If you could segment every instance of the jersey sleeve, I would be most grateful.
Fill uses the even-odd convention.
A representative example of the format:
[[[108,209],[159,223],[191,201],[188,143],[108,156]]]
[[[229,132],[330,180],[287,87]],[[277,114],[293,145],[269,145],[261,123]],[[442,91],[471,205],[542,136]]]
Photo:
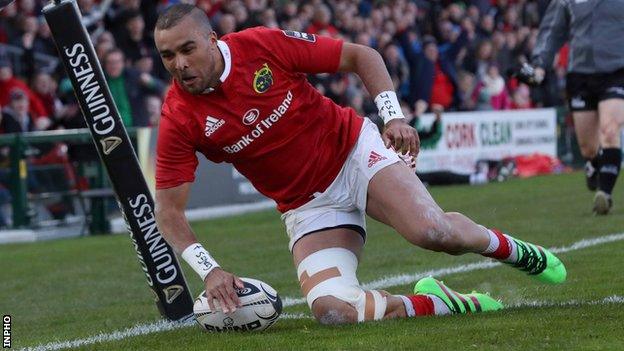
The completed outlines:
[[[295,72],[308,73],[333,73],[337,71],[339,67],[343,41],[324,36],[288,30],[270,29],[262,28],[257,31],[258,40],[264,43],[266,48],[272,53],[277,61],[282,64],[285,69]]]
[[[180,126],[167,117],[166,113],[163,108],[163,113],[159,127],[156,154],[156,189],[162,189],[171,188],[187,182],[193,182],[195,179],[195,171],[198,165],[198,161],[195,150],[190,138],[186,135]]]

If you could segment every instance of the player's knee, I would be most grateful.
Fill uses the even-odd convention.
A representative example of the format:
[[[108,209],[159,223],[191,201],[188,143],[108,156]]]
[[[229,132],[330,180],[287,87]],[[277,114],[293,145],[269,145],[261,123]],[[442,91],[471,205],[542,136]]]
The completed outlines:
[[[606,145],[602,145],[608,147],[611,146],[620,146],[620,127],[617,123],[613,122],[614,123],[606,123],[600,126],[601,141]]]
[[[587,159],[591,159],[595,157],[597,155],[598,151],[598,146],[591,143],[586,142],[582,142],[578,144],[580,145],[579,146],[581,153],[582,156]]]
[[[322,324],[340,324],[382,319],[385,315],[387,303],[387,293],[374,290],[364,291],[360,286],[356,277],[357,257],[349,250],[342,248],[328,248],[313,253],[300,262],[297,269],[302,291],[315,318]]]
[[[410,242],[426,249],[453,254],[459,253],[461,249],[460,239],[457,234],[453,229],[452,223],[457,213],[445,213],[440,211],[439,213],[433,214],[426,216],[426,220],[418,228],[414,228],[415,233],[408,238]]]
[[[354,323],[358,322],[358,315],[356,309],[348,303],[332,296],[324,296],[315,300],[311,309],[316,320],[320,323],[326,325],[330,325]]]

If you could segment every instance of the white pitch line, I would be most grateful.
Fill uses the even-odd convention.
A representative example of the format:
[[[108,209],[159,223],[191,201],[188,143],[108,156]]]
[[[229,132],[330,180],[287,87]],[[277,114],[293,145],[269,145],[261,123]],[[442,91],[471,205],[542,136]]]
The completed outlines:
[[[478,270],[492,268],[503,264],[492,260],[483,260],[476,262],[467,264],[444,268],[409,274],[402,274],[385,277],[368,283],[362,284],[362,287],[367,290],[382,289],[412,283],[429,276],[438,277],[459,273],[463,273]],[[624,240],[624,233],[620,233],[600,237],[581,240],[568,246],[551,248],[550,250],[555,253],[564,253],[607,243]],[[285,307],[302,304],[306,302],[305,298],[287,297],[282,298],[284,308]]]
[[[553,302],[536,300],[526,301],[519,301],[515,303],[505,305],[505,309],[513,308],[534,307],[562,307],[573,306],[596,305],[619,304],[624,304],[624,296],[616,295],[612,295],[599,300],[586,301],[572,300],[565,301],[561,302]]]
[[[47,351],[79,347],[102,342],[107,342],[118,341],[126,338],[190,327],[195,325],[195,321],[179,322],[159,321],[154,323],[138,325],[128,329],[107,334],[103,333],[97,335],[89,338],[63,342],[52,343],[32,348],[21,349],[23,350],[40,351]],[[506,306],[506,308],[539,307],[558,307],[613,304],[624,304],[624,296],[614,295],[598,300],[586,301],[572,300],[560,302],[542,301],[537,300],[525,301],[520,301]],[[285,313],[280,316],[281,319],[313,319],[309,314],[302,313],[294,314]]]
[[[116,331],[108,333],[103,333],[87,338],[61,342],[54,342],[31,348],[24,348],[21,350],[44,351],[49,351],[67,348],[74,348],[97,343],[116,341],[131,337],[183,328],[194,325],[194,321],[180,322],[173,322],[161,320],[153,323],[145,324],[140,324],[122,331]],[[431,276],[440,277],[446,275],[496,267],[502,264],[489,260],[428,271],[412,274],[403,274],[387,277],[363,284],[365,289],[379,289],[408,284],[424,277]],[[585,302],[579,302],[574,300],[560,303],[553,302],[527,301],[509,305],[509,307],[544,307],[568,305],[590,305],[612,303],[620,304],[624,303],[624,297],[616,295],[600,300]],[[583,239],[568,246],[552,248],[551,251],[555,253],[563,253],[617,241],[624,240],[624,232],[591,239]],[[304,298],[284,297],[282,301],[284,307],[302,304],[306,302]],[[301,313],[297,314],[283,313],[280,318],[291,319],[312,318],[308,315]]]
[[[58,350],[66,348],[74,348],[104,342],[116,341],[131,337],[153,333],[156,333],[173,330],[191,326],[195,323],[194,321],[176,322],[162,320],[154,323],[146,324],[140,324],[122,331],[117,331],[110,333],[103,333],[87,338],[61,342],[55,342],[31,348],[26,348],[21,350],[42,351]]]
[[[161,320],[147,324],[137,324],[136,326],[120,331],[116,331],[109,333],[101,333],[94,336],[83,339],[78,339],[70,341],[59,342],[55,342],[31,348],[23,348],[20,350],[35,351],[47,351],[58,350],[68,348],[75,348],[93,344],[105,342],[118,341],[126,338],[139,336],[148,334],[168,331],[195,326],[196,322],[193,320],[181,322],[176,322]],[[283,313],[279,319],[306,319],[312,317],[303,313],[292,314],[288,313]]]

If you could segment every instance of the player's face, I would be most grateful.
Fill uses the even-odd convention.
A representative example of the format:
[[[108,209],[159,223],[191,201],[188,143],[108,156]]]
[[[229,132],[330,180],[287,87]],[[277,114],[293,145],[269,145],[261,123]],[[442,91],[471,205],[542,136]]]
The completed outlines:
[[[217,38],[214,32],[208,34],[203,27],[199,25],[189,16],[173,27],[163,30],[155,30],[155,41],[164,65],[169,72],[180,84],[183,89],[192,94],[200,94],[210,87],[215,87],[219,82],[219,69],[222,58],[217,46]]]

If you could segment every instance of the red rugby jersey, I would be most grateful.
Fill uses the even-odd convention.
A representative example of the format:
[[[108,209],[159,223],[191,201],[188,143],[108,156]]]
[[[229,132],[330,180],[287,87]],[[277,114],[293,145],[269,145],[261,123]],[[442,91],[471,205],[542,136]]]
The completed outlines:
[[[221,85],[210,93],[199,95],[188,94],[175,82],[165,98],[159,129],[156,166],[156,188],[163,189],[194,181],[194,174],[198,163],[196,150],[213,162],[229,162],[262,193],[276,201],[281,212],[298,207],[309,201],[314,193],[324,191],[336,177],[358,137],[363,121],[351,108],[342,108],[323,96],[308,83],[304,73],[334,72],[338,69],[343,41],[304,33],[263,28],[253,28],[224,36],[219,44],[226,63]]]

